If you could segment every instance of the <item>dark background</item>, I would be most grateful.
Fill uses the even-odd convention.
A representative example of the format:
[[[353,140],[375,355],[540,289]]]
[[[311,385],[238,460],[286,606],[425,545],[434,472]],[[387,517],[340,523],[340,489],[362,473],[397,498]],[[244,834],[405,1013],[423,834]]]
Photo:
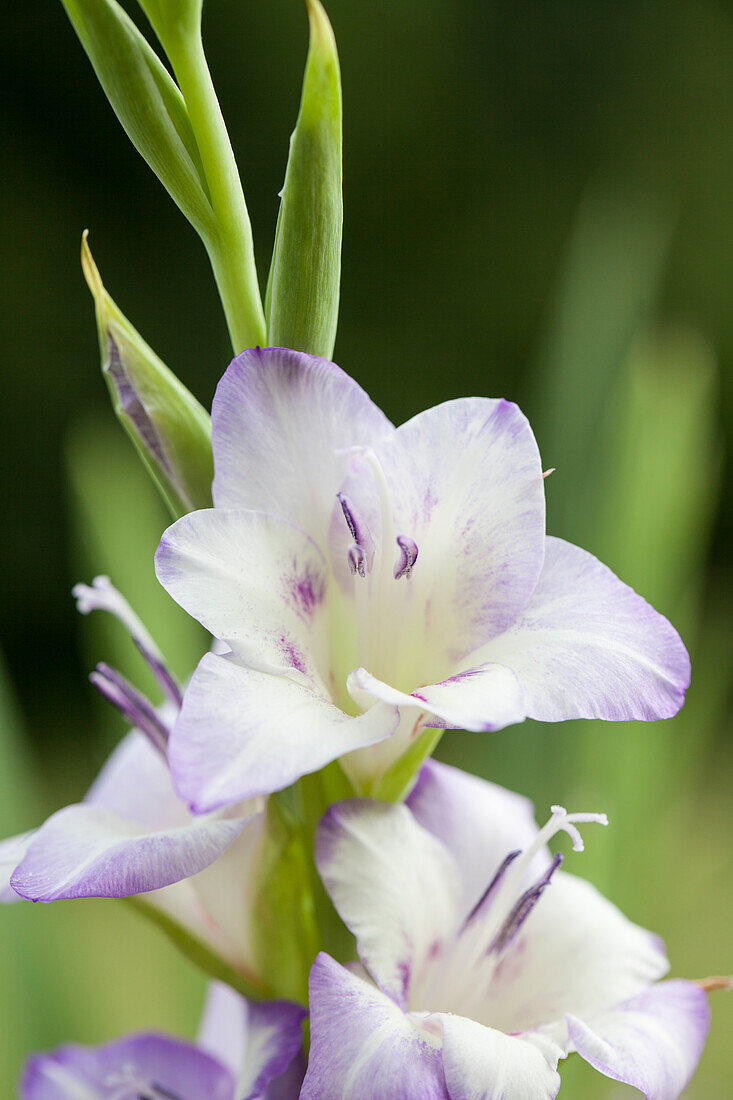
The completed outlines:
[[[440,400],[469,393],[517,399],[535,426],[546,466],[558,467],[548,482],[549,529],[591,548],[679,625],[692,651],[695,678],[681,718],[651,727],[522,727],[491,738],[446,735],[444,757],[533,795],[541,820],[550,801],[586,801],[618,818],[618,832],[570,868],[595,878],[629,914],[667,937],[675,974],[730,970],[731,832],[731,453],[724,444],[733,417],[733,6],[701,0],[541,0],[507,3],[472,0],[329,0],[342,63],[345,113],[345,228],[341,318],[335,357],[397,422]],[[231,353],[202,245],[123,134],[58,3],[3,5],[0,119],[2,505],[0,638],[14,702],[0,819],[8,834],[82,792],[121,729],[91,695],[85,671],[123,641],[106,626],[78,622],[68,590],[75,579],[107,571],[134,596],[185,673],[200,642],[156,591],[149,558],[166,520],[115,423],[99,372],[92,307],[77,260],[84,227],[107,286],[139,331],[207,406]],[[93,1042],[124,1026],[192,1027],[198,988],[173,953],[116,905],[58,906],[60,916],[0,914],[19,956],[6,982],[26,1004],[0,1069],[11,1082],[20,1057],[34,1046],[73,1037]],[[263,282],[266,277],[289,136],[296,116],[307,40],[306,18],[298,0],[208,0],[204,30],[209,60],[242,174]],[[725,1096],[733,1064],[725,1040],[732,1009],[719,995],[713,1039],[690,1097]],[[86,912],[104,912],[120,958]],[[67,997],[79,1001],[72,1018],[61,1009]],[[41,940],[58,948],[39,962]],[[603,1085],[598,1096],[626,1095]],[[582,1097],[597,1095],[582,1077]]]

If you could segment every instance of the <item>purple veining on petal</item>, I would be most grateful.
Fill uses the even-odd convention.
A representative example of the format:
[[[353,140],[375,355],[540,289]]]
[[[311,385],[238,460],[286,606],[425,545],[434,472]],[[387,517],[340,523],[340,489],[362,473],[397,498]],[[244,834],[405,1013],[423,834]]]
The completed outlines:
[[[394,569],[394,579],[399,579],[403,576],[410,577],[413,568],[418,557],[418,547],[414,540],[404,536],[400,535],[395,538],[400,551],[400,558]]]
[[[358,575],[361,577],[366,577],[366,556],[362,547],[355,543],[349,548],[348,557],[349,568],[352,575]]]
[[[151,453],[170,479],[174,479],[174,474],[158,433],[147,413],[134,388],[130,383],[127,371],[118,347],[111,334],[108,334],[108,353],[104,368],[105,372],[111,379],[123,412],[129,417],[138,433]]]
[[[558,853],[553,859],[545,875],[537,883],[522,894],[512,909],[490,946],[489,952],[499,954],[507,948],[514,940],[542,894],[549,884],[554,873],[563,861],[562,853]]]
[[[492,897],[496,889],[503,878],[507,869],[516,858],[522,854],[520,849],[516,849],[508,854],[504,859],[483,893],[468,915],[464,923],[465,929],[485,907],[487,903]]]
[[[288,585],[292,601],[298,613],[305,618],[311,618],[318,606],[322,603],[325,596],[326,587],[325,580],[321,573],[311,570],[307,565],[304,571],[294,573],[289,580]]]
[[[284,636],[280,636],[280,642],[282,651],[292,667],[303,674],[307,674],[307,668],[304,656],[300,650],[288,639]]]
[[[120,673],[104,663],[99,663],[89,677],[90,681],[99,693],[112,705],[134,726],[147,736],[156,749],[166,756],[168,739],[170,731],[160,719],[151,705]]]

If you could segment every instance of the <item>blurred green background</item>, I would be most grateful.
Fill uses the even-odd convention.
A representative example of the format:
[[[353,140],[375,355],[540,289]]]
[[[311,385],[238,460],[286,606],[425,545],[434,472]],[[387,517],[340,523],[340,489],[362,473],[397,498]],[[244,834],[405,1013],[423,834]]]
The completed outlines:
[[[440,749],[444,758],[532,795],[542,821],[551,802],[609,812],[613,828],[589,836],[586,855],[568,859],[568,868],[593,879],[636,920],[663,934],[675,974],[695,977],[733,969],[731,626],[732,455],[724,443],[733,411],[733,4],[700,0],[421,0],[330,0],[328,7],[340,46],[345,98],[345,244],[341,322],[335,357],[397,421],[445,398],[471,393],[515,398],[532,419],[548,468],[549,529],[596,552],[680,627],[693,656],[693,684],[680,717],[654,725],[523,725],[494,736],[449,734]],[[73,580],[108,571],[149,623],[182,675],[193,666],[202,640],[155,585],[151,556],[167,517],[112,415],[98,367],[92,307],[77,263],[81,231],[86,226],[107,287],[141,333],[206,405],[230,357],[224,322],[200,243],[124,137],[58,3],[5,4],[0,54],[2,169],[2,507],[0,640],[6,665],[0,692],[0,832],[19,832],[83,792],[123,728],[95,697],[84,676],[98,658],[141,673],[133,649],[113,623],[77,620],[69,592]],[[3,1009],[0,1094],[8,1096],[26,1053],[70,1038],[92,1042],[146,1026],[192,1033],[204,985],[166,941],[121,902],[12,906],[0,912],[0,997]],[[208,0],[205,28],[210,61],[243,176],[263,277],[266,272],[307,44],[306,19],[299,0]],[[733,998],[718,994],[709,1046],[688,1098],[715,1100],[731,1095]],[[638,1095],[600,1080],[570,1060],[563,1096],[580,1100]]]

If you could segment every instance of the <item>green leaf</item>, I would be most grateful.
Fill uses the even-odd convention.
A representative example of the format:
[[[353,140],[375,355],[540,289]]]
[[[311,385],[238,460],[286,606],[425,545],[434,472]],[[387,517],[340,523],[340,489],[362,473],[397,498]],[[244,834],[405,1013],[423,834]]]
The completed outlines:
[[[114,0],[62,0],[67,13],[118,118],[134,145],[161,181],[181,210],[202,236],[207,236],[213,229],[213,216],[197,144],[182,95],[161,61],[124,11]]]
[[[125,428],[174,516],[179,516],[198,508],[210,507],[213,472],[210,416],[135,330],[106,291],[90,251],[85,233],[82,243],[82,267],[95,304],[103,372],[107,381],[116,415]]]
[[[298,120],[292,136],[268,286],[266,307],[269,343],[330,358],[334,348],[338,317],[343,212],[342,195],[342,106],[339,64],[334,34],[320,0],[307,0],[310,29],[310,41]]]

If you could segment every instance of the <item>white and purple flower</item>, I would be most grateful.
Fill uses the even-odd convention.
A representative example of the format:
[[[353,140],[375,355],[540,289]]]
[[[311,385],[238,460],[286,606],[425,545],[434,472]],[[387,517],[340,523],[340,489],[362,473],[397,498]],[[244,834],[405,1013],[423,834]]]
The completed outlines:
[[[213,406],[214,509],[192,512],[167,529],[157,553],[157,577],[175,599],[232,652],[204,655],[185,693],[170,745],[170,760],[178,791],[200,812],[284,787],[339,757],[359,791],[370,793],[426,726],[496,730],[529,717],[547,722],[580,717],[619,720],[668,718],[680,708],[689,679],[689,657],[669,623],[592,556],[560,539],[546,537],[543,477],[537,445],[525,416],[509,401],[474,398],[448,401],[395,429],[360,387],[333,363],[290,350],[247,350],[233,361],[219,384]]]
[[[583,849],[577,826],[582,821],[606,821],[601,814],[569,814],[556,806],[546,827],[537,830],[528,801],[449,767],[428,762],[406,806],[356,799],[333,805],[320,825],[316,856],[321,876],[341,917],[355,935],[362,966],[343,967],[323,953],[312,966],[310,985],[311,1053],[301,1100],[527,1100],[550,1100],[559,1090],[558,1061],[574,1051],[607,1076],[637,1087],[650,1100],[675,1100],[686,1086],[702,1053],[709,1022],[706,994],[696,984],[679,980],[657,982],[669,968],[659,939],[629,921],[589,884],[559,870],[560,856],[552,857],[545,845],[558,830],[569,833],[575,850]]]
[[[132,1035],[94,1048],[67,1044],[48,1054],[37,1055],[28,1061],[19,1086],[20,1100],[297,1100],[305,1068],[301,1051],[304,1010],[283,1000],[258,1004],[246,1001],[224,985],[211,985],[200,1031],[196,1045],[156,1033]]]
[[[159,681],[168,700],[156,709],[115,670],[100,664],[90,678],[102,695],[115,705],[134,727],[112,754],[82,802],[58,810],[38,830],[0,842],[0,899],[7,902],[23,898],[42,902],[83,897],[126,897],[139,894],[141,902],[177,925],[194,944],[227,963],[248,988],[266,993],[253,945],[252,886],[265,842],[264,799],[235,804],[211,814],[193,815],[174,790],[167,758],[167,742],[180,706],[181,693],[152,637],[107,577],[97,577],[92,586],[77,585],[74,591],[81,612],[102,609],[114,614],[124,624]]]

